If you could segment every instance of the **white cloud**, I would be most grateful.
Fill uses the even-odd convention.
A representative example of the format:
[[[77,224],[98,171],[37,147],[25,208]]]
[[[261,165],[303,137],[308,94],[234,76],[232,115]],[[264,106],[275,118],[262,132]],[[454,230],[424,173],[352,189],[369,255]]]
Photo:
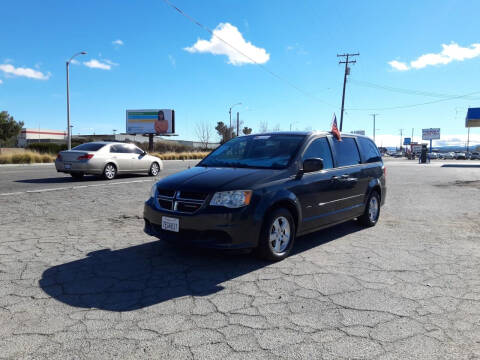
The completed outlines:
[[[4,72],[7,76],[9,75],[16,76],[25,77],[33,79],[42,80],[47,80],[51,77],[51,73],[46,73],[46,74],[36,70],[29,68],[17,67],[17,68],[10,64],[0,64],[0,70]]]
[[[112,64],[110,64],[106,62],[102,62],[95,59],[91,59],[91,60],[84,62],[83,64],[88,67],[91,68],[106,70],[111,70]]]
[[[114,66],[118,66],[119,64],[107,59],[102,59],[100,60],[107,64]]]
[[[450,45],[442,44],[442,51],[438,53],[430,53],[419,56],[417,59],[410,62],[410,66],[405,63],[394,60],[389,62],[389,63],[394,69],[402,71],[408,70],[412,68],[417,69],[421,69],[428,66],[445,65],[453,61],[462,61],[480,56],[480,43],[475,43],[467,47],[462,47],[453,42]]]
[[[393,60],[388,63],[391,67],[399,71],[404,71],[409,70],[409,68],[407,64],[403,62],[400,62],[396,60]]]
[[[1,78],[0,80],[0,84],[3,84],[3,80]]]
[[[265,63],[269,60],[270,56],[265,49],[254,46],[251,42],[247,42],[237,28],[229,23],[221,23],[213,30],[213,34],[210,40],[206,40],[198,39],[196,43],[192,46],[183,49],[191,53],[210,53],[216,55],[226,55],[228,58],[228,63],[235,65],[239,65],[257,63],[261,64]],[[226,42],[234,47],[233,48],[225,43]],[[234,49],[238,49],[241,53],[240,53]],[[241,54],[242,53],[248,56],[248,57]]]
[[[118,39],[113,41],[112,40],[112,44],[118,46],[123,46],[124,44],[124,42],[122,40]]]

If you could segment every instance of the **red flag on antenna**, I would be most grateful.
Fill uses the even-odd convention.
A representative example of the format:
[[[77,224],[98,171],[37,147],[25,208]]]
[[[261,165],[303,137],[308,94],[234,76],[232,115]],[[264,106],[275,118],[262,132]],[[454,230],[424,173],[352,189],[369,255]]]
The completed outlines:
[[[339,130],[338,130],[336,117],[335,113],[333,116],[332,127],[331,131],[333,135],[337,138],[338,141],[342,141],[341,139],[341,135]]]

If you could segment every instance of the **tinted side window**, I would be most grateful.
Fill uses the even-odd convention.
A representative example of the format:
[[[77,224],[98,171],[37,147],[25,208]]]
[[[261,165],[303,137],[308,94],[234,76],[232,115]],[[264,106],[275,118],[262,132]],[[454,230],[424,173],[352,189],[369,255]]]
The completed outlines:
[[[360,157],[356,143],[354,138],[342,137],[342,141],[339,141],[335,138],[333,138],[333,144],[335,152],[338,167],[345,166],[360,164],[361,162]]]
[[[331,152],[330,147],[326,138],[322,137],[313,141],[309,146],[305,152],[303,156],[304,160],[308,158],[322,158],[324,162],[324,169],[334,168],[333,167],[332,155]]]
[[[128,145],[116,144],[118,145],[112,145],[110,151],[110,152],[117,153],[129,153],[133,152],[133,149]]]
[[[134,145],[133,150],[134,153],[142,155],[143,154],[143,150],[135,146]]]
[[[357,138],[357,139],[360,149],[361,152],[365,162],[368,163],[381,161],[381,157],[379,152],[375,144],[370,140],[366,138],[359,138],[361,137]]]

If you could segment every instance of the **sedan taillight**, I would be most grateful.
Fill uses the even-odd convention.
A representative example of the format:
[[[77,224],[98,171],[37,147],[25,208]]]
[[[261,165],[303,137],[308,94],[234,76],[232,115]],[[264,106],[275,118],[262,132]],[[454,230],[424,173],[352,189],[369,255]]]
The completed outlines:
[[[60,153],[57,155],[57,160],[61,161],[62,159],[62,157]]]
[[[77,158],[77,160],[88,160],[92,158],[93,158],[94,154],[84,154],[86,155],[82,155]]]

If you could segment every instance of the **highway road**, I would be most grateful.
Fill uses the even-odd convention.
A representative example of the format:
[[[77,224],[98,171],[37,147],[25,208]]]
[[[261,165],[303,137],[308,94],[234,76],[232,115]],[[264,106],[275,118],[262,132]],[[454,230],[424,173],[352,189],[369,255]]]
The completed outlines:
[[[62,173],[58,173],[55,168],[54,164],[41,164],[36,165],[0,166],[0,196],[10,195],[27,192],[37,192],[58,190],[70,188],[119,185],[117,183],[128,183],[151,182],[154,178],[145,174],[138,174],[120,175],[112,181],[108,181],[96,176],[86,176],[80,180],[75,180],[69,175]],[[164,170],[156,177],[160,178],[188,168],[197,164],[198,160],[170,160],[164,162]]]

